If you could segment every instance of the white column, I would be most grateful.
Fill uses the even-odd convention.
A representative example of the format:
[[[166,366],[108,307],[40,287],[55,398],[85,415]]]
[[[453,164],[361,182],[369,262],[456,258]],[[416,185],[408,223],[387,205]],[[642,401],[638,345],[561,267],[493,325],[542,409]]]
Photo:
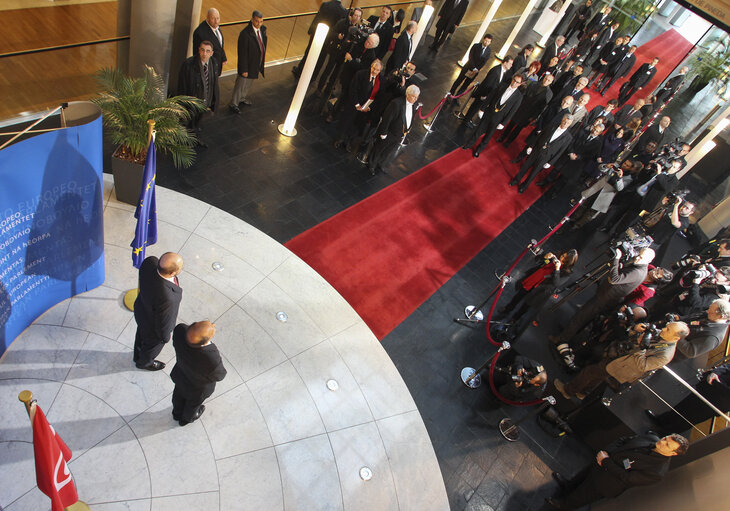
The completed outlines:
[[[423,36],[434,11],[434,7],[431,5],[425,5],[417,26],[417,29],[413,37],[411,48],[411,52],[409,56],[410,61],[419,44],[421,39]]]
[[[552,25],[549,29],[543,36],[537,44],[540,47],[544,48],[547,41],[552,33],[556,28],[562,19],[571,3],[569,0],[565,0]]]
[[[690,171],[692,167],[702,159],[716,144],[712,140],[730,124],[730,105],[720,115],[716,124],[702,140],[697,143],[691,151],[686,156],[687,165],[676,175],[680,178]]]
[[[502,2],[502,0],[493,0],[493,1],[484,19],[471,43],[468,47],[462,59],[457,63],[463,67],[468,60],[470,48],[475,44],[480,43],[488,27]]]
[[[295,124],[312,77],[315,66],[321,52],[329,27],[323,23],[318,23],[310,50],[303,68],[287,115],[284,123],[279,125],[278,129],[283,135],[290,136],[296,136]]]
[[[502,48],[496,56],[500,60],[504,58],[507,54],[513,42],[526,20],[526,19],[531,12],[537,0],[529,0],[529,1],[523,12],[517,22],[512,31],[505,42]]]

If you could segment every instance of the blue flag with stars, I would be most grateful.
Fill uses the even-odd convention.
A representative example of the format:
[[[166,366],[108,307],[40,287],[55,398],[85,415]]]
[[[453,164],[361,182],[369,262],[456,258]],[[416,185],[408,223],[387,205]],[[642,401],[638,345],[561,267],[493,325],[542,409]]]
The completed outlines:
[[[132,258],[134,267],[139,269],[145,258],[145,252],[146,246],[155,244],[157,240],[157,217],[155,193],[156,163],[156,153],[153,136],[150,141],[147,153],[139,199],[135,213],[135,217],[137,221],[134,240],[131,244],[132,250]]]

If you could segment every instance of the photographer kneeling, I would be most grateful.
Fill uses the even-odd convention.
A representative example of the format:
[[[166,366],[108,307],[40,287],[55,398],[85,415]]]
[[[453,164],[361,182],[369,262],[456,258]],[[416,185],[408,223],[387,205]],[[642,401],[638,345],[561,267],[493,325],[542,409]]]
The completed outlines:
[[[494,373],[494,382],[499,394],[512,401],[523,402],[533,401],[541,398],[547,385],[547,374],[543,366],[538,362],[525,356],[517,355],[512,363],[506,367],[496,365]]]

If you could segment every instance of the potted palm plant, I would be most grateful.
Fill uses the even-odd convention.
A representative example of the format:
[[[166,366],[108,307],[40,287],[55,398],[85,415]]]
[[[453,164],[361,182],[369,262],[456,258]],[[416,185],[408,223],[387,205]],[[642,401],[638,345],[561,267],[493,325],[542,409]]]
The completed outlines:
[[[148,120],[155,120],[156,150],[171,156],[176,167],[190,167],[194,161],[196,136],[184,126],[194,111],[205,111],[204,103],[197,98],[189,96],[166,97],[164,80],[153,68],[146,66],[141,78],[132,78],[116,69],[104,68],[95,75],[103,91],[92,101],[102,109],[103,122],[110,140],[117,146],[111,160],[117,200],[135,205],[139,196],[148,142]]]

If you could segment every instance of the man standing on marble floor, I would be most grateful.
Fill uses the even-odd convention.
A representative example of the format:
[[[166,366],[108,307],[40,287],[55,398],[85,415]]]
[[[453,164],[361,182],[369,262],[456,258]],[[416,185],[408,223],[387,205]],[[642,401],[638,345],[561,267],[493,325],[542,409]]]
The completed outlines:
[[[180,303],[182,298],[182,289],[177,278],[183,267],[183,259],[178,253],[168,252],[159,257],[152,256],[145,258],[139,270],[139,293],[134,304],[134,315],[137,326],[135,338],[133,359],[137,368],[155,371],[165,368],[165,364],[155,359],[162,349],[165,343],[169,341],[176,321]]]
[[[170,375],[175,385],[172,397],[172,415],[181,427],[197,420],[203,414],[205,407],[202,403],[213,394],[217,382],[222,381],[227,373],[217,347],[211,342],[216,330],[216,325],[206,320],[187,325],[182,323],[177,325],[173,333],[173,344],[176,355],[176,363],[172,370]]]

